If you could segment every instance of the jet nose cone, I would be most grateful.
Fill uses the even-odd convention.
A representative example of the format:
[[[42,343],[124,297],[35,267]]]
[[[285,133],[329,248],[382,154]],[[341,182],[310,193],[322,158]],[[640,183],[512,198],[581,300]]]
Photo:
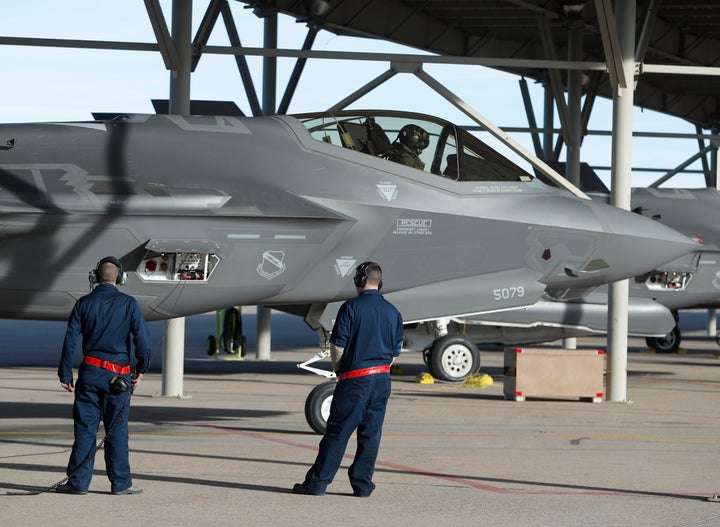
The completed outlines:
[[[606,247],[603,251],[609,255],[612,281],[620,280],[642,274],[682,256],[698,250],[702,247],[696,240],[661,223],[615,207],[604,205],[601,212],[595,211],[605,234],[601,237]]]
[[[603,203],[589,202],[589,206],[595,221],[584,224],[581,231],[589,249],[581,259],[560,258],[555,263],[555,267],[545,281],[550,288],[558,290],[557,296],[566,296],[569,288],[574,289],[582,296],[581,288],[590,288],[644,274],[664,264],[701,248],[701,245],[689,237],[657,222],[633,213]],[[540,256],[550,262],[555,260],[556,251],[549,250]]]

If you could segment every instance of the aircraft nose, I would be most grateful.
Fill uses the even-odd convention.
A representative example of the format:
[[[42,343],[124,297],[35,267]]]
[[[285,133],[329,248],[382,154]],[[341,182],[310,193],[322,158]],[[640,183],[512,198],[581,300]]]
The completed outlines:
[[[607,205],[603,207],[603,214],[598,214],[603,230],[608,253],[619,271],[613,276],[613,281],[645,273],[655,268],[701,248],[701,244],[689,236],[690,233],[681,233],[657,221]]]
[[[567,287],[573,288],[594,287],[601,281],[609,283],[644,274],[664,264],[701,248],[700,244],[688,236],[662,224],[639,215],[608,205],[593,202],[588,204],[598,223],[598,230],[594,235],[592,254],[581,262],[563,262],[555,268],[547,283],[551,289]]]

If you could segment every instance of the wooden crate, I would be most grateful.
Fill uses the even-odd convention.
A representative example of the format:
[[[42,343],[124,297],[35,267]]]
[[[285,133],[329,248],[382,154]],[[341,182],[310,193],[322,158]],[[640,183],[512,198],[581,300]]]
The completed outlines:
[[[590,350],[531,348],[506,348],[504,355],[504,394],[506,398],[524,402],[526,397],[550,398],[563,397],[590,399],[594,402],[602,402],[604,394],[604,366],[605,354],[603,350]]]

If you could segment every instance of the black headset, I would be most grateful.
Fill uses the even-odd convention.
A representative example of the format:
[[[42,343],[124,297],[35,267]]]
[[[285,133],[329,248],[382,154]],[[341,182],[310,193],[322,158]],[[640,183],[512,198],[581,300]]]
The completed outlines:
[[[117,281],[117,285],[124,285],[127,281],[127,273],[123,269],[121,262],[115,256],[107,256],[99,261],[96,266],[89,274],[89,280],[92,286],[100,282],[100,276],[101,266],[105,263],[111,263],[117,267],[119,271]]]
[[[378,264],[374,262],[370,261],[366,261],[359,265],[356,269],[356,273],[353,279],[355,286],[360,289],[364,288],[367,283],[368,271],[372,268],[378,270],[382,275],[382,270]],[[382,289],[382,281],[381,279],[378,285],[378,289]]]

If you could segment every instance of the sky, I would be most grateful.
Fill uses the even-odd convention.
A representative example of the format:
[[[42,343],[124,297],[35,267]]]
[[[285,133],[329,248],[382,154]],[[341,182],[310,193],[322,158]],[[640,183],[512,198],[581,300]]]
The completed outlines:
[[[170,76],[159,53],[153,52],[36,47],[4,45],[0,47],[0,123],[89,120],[94,112],[153,113],[152,99],[168,99]],[[0,36],[155,43],[155,38],[143,0],[24,0],[20,2],[4,2],[0,24]],[[484,116],[502,127],[528,127],[517,76],[482,67],[439,65],[425,65],[423,69]],[[288,113],[320,111],[331,107],[388,69],[390,62],[380,62],[315,59],[308,62]],[[405,110],[437,115],[463,126],[476,124],[411,74],[399,74],[348,107]],[[204,54],[191,79],[191,99],[234,101],[247,115],[251,112],[233,56]],[[640,167],[670,170],[698,151],[696,139],[634,138],[632,148],[632,186],[646,186],[662,174],[634,170]],[[315,41],[313,50],[421,54],[416,50],[385,42],[338,36],[321,30]],[[694,126],[684,120],[637,108],[633,115],[634,131],[652,132],[695,133]],[[231,6],[242,44],[248,47],[263,47],[263,22],[241,3],[232,1]],[[590,135],[585,137],[581,151],[582,160],[593,166],[611,166],[611,137]],[[278,48],[300,49],[307,33],[307,26],[283,15],[279,16]],[[612,102],[598,97],[588,129],[606,131],[611,130]],[[278,105],[295,61],[281,57],[278,61]],[[262,58],[247,57],[258,97],[262,94]],[[541,123],[543,88],[528,79],[536,119]],[[690,174],[671,180],[666,186],[705,187],[700,174]],[[210,45],[226,46],[230,43],[220,18],[210,39]],[[193,0],[193,36],[201,20],[209,0]],[[512,137],[532,151],[530,135],[518,133]],[[171,20],[171,0],[160,1],[168,26]],[[609,185],[609,171],[598,171],[602,179]],[[481,138],[494,145],[486,134]],[[698,161],[689,168],[700,168]]]

